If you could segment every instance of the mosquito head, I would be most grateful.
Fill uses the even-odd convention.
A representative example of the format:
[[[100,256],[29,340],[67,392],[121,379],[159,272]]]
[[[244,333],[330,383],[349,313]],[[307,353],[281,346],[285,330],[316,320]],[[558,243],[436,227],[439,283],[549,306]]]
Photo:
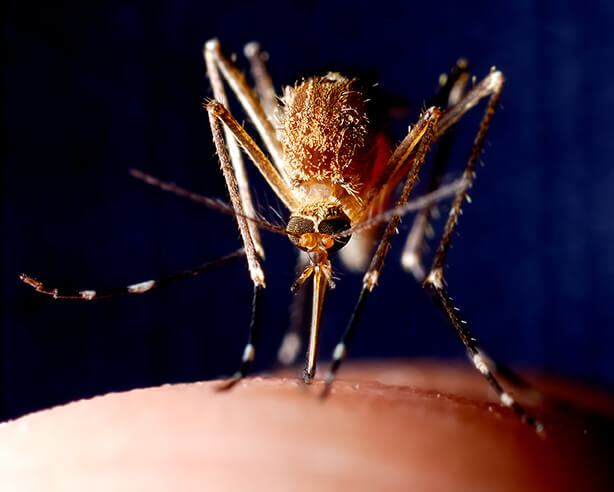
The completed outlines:
[[[318,214],[307,208],[291,215],[286,227],[286,231],[290,240],[299,248],[311,254],[317,251],[324,253],[329,253],[337,251],[347,244],[351,236],[347,236],[339,238],[332,238],[333,235],[351,228],[350,220],[342,210],[335,208],[330,208],[322,213],[321,209]]]
[[[286,232],[289,238],[294,245],[307,253],[310,263],[295,282],[292,288],[294,290],[313,274],[315,285],[326,285],[333,289],[335,285],[332,274],[331,263],[329,259],[329,253],[336,251],[345,245],[349,239],[349,235],[337,239],[333,234],[350,229],[350,220],[340,209],[331,207],[327,208],[306,206],[291,215],[286,228]],[[321,308],[321,298],[317,307],[316,311]]]

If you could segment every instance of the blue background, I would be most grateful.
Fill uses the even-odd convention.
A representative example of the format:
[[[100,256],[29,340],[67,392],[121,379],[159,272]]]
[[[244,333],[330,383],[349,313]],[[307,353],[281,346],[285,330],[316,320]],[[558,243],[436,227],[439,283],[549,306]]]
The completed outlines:
[[[450,292],[484,348],[505,362],[611,389],[614,385],[614,315],[612,280],[614,276],[614,166],[614,81],[612,68],[614,9],[611,2],[433,2],[318,2],[300,3],[243,2],[119,2],[5,7],[2,17],[4,71],[3,76],[2,260],[1,415],[4,419],[77,398],[136,387],[209,378],[234,372],[243,349],[250,309],[251,284],[243,261],[149,294],[91,302],[59,301],[35,293],[16,278],[22,270],[54,286],[92,289],[125,285],[186,268],[233,251],[240,245],[233,219],[154,189],[127,176],[132,166],[210,196],[227,199],[201,102],[211,96],[200,51],[205,40],[218,36],[227,52],[237,52],[239,67],[248,67],[241,54],[244,43],[257,39],[270,54],[269,66],[276,88],[330,69],[369,71],[385,91],[399,96],[411,110],[398,128],[408,125],[433,93],[437,79],[460,56],[468,57],[478,78],[495,64],[507,77],[499,112],[495,115],[478,177],[453,243],[446,272]],[[351,357],[463,357],[462,347],[420,287],[398,267],[403,238],[397,237],[350,351]],[[270,369],[288,317],[295,253],[287,239],[264,233],[268,287],[265,294],[262,338],[255,369]],[[348,318],[361,285],[361,275],[339,272],[338,288],[328,297],[323,323],[321,359],[327,359]],[[460,124],[451,162],[450,178],[463,166],[481,111],[476,110]],[[268,206],[282,207],[252,171],[256,197],[263,215],[275,218]]]

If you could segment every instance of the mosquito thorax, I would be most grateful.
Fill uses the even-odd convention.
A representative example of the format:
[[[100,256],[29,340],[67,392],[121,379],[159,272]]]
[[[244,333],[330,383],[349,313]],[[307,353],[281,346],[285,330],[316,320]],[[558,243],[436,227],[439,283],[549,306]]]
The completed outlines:
[[[340,188],[351,194],[355,193],[365,181],[363,174],[373,159],[370,150],[371,141],[369,120],[366,109],[367,98],[357,80],[345,77],[338,73],[332,72],[320,77],[312,77],[284,89],[283,104],[277,116],[279,140],[283,149],[285,171],[293,188],[305,187],[310,188],[316,183]]]
[[[333,236],[352,227],[350,220],[344,212],[336,207],[326,208],[313,204],[300,211],[292,214],[286,226],[288,237],[299,249],[309,252],[319,249],[329,252],[337,251],[347,244],[351,236],[335,237]]]

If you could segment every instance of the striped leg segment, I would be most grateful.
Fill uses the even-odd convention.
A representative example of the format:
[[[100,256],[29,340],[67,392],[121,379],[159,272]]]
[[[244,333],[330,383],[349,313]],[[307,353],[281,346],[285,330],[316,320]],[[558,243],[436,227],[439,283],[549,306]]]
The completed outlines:
[[[150,280],[130,285],[125,287],[96,290],[79,290],[73,289],[51,288],[39,281],[25,274],[20,274],[20,279],[24,282],[32,287],[38,292],[52,296],[58,299],[71,299],[92,300],[130,294],[140,294],[156,288],[165,286],[197,275],[210,269],[224,265],[234,260],[245,256],[243,247],[235,252],[213,261],[205,263],[191,269],[165,276],[157,280]]]
[[[345,359],[347,351],[347,347],[352,339],[359,319],[364,309],[366,302],[371,291],[363,286],[359,296],[358,300],[347,325],[341,341],[336,346],[333,353],[333,360],[330,368],[326,375],[324,389],[321,394],[321,398],[326,398],[329,393],[336,374],[340,368],[341,362]]]
[[[284,366],[288,366],[296,363],[302,347],[306,345],[309,327],[306,321],[309,311],[309,289],[304,285],[294,290],[294,295],[290,309],[290,320],[289,327],[278,350],[277,357],[279,363]],[[297,277],[306,270],[309,264],[308,256],[304,253],[300,252],[297,258],[297,262],[295,270]]]
[[[234,385],[247,375],[252,366],[255,355],[255,348],[258,342],[260,331],[260,314],[261,310],[260,306],[263,287],[254,284],[251,317],[248,333],[248,339],[244,348],[240,366],[238,371],[228,380],[217,388],[218,391],[223,391],[231,389]]]
[[[476,369],[483,375],[494,390],[499,398],[502,405],[511,408],[519,417],[523,421],[535,428],[537,432],[542,433],[544,430],[543,424],[538,420],[533,417],[518,403],[514,399],[510,394],[505,391],[493,373],[489,368],[487,363],[488,357],[482,356],[483,352],[478,346],[476,340],[471,334],[467,326],[465,321],[461,320],[457,314],[458,310],[453,304],[445,288],[443,287],[441,278],[438,279],[429,275],[424,285],[432,295],[435,302],[446,315],[465,347],[468,355]]]
[[[239,214],[246,214],[250,216],[256,216],[240,149],[229,128],[224,126],[225,140],[222,134],[220,124],[214,111],[208,108],[210,126],[222,170],[233,208]],[[265,285],[264,273],[261,267],[259,257],[264,257],[264,250],[261,244],[258,228],[253,222],[248,222],[245,217],[237,215],[236,219],[245,248],[250,275],[254,286],[254,291],[252,303],[252,316],[248,333],[248,339],[241,362],[239,370],[228,383],[222,389],[228,389],[237,381],[244,377],[251,365],[255,355],[255,342],[258,326],[257,322],[259,315],[258,308],[261,292]],[[215,99],[220,106],[227,106],[227,100],[220,72],[227,74],[219,45],[216,40],[212,40],[205,44],[204,56]],[[226,148],[230,154],[229,160]],[[247,84],[242,84],[247,88]]]

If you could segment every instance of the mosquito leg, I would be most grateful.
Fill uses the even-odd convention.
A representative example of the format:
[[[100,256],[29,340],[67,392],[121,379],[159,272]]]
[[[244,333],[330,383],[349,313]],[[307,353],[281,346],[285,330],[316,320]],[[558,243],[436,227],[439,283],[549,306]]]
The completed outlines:
[[[247,176],[241,152],[237,143],[232,137],[230,131],[224,127],[226,142],[238,188],[238,192],[246,214],[250,216],[255,216],[255,211],[252,199]],[[228,103],[223,84],[214,56],[215,50],[207,49],[207,45],[205,45],[204,55],[207,71],[212,88],[215,100],[228,107]],[[254,224],[250,223],[248,226],[254,245],[260,257],[264,258],[264,250],[261,244],[260,235],[258,229]]]
[[[238,214],[236,218],[244,245],[250,274],[254,287],[254,292],[252,306],[252,319],[250,323],[248,339],[239,371],[227,387],[229,388],[244,375],[251,365],[255,354],[254,345],[258,327],[259,312],[258,308],[261,291],[265,286],[264,274],[246,220],[237,184],[224,143],[220,125],[213,111],[209,110],[209,120],[214,141],[233,208]]]
[[[237,142],[241,145],[277,194],[287,206],[295,205],[284,178],[282,151],[274,129],[257,97],[242,75],[230,61],[223,56],[219,43],[215,38],[205,44],[203,53],[214,94],[215,100],[207,105],[211,125],[218,154],[222,160],[222,154],[226,155],[224,148],[224,143],[216,118],[224,122],[224,130],[234,172],[222,162],[222,166],[234,210],[251,216],[255,215],[242,158]],[[221,77],[225,79],[255,126],[272,158],[276,168],[270,162],[249,136],[227,110],[228,104]],[[254,249],[264,258],[264,250],[261,245],[258,229],[253,222],[246,224],[245,219],[237,216],[246,251],[251,276],[256,286],[264,287],[264,278],[258,260],[250,250]]]
[[[255,355],[255,347],[258,341],[260,330],[260,307],[261,301],[262,287],[254,284],[252,303],[252,309],[247,342],[244,348],[240,366],[238,371],[227,381],[217,388],[221,392],[232,388],[235,384],[246,376],[252,366]]]
[[[443,265],[449,248],[452,235],[460,214],[462,205],[475,173],[475,166],[484,143],[489,126],[501,93],[503,79],[501,77],[500,82],[490,97],[470,154],[464,173],[466,183],[464,187],[460,189],[454,200],[430,271],[424,282],[424,286],[429,292],[438,306],[446,315],[465,347],[468,355],[476,368],[486,379],[497,394],[502,405],[509,407],[519,416],[522,421],[531,425],[539,432],[543,431],[543,425],[527,413],[523,407],[515,401],[511,395],[505,391],[488,366],[487,362],[488,358],[483,356],[475,338],[471,334],[465,322],[459,318],[457,309],[452,302],[444,285],[443,272]]]
[[[543,401],[546,397],[538,390],[531,385],[531,384],[500,361],[494,359],[480,349],[480,355],[492,372],[496,373],[500,378],[515,388],[523,392],[523,396],[528,393],[534,400]]]
[[[363,278],[363,285],[358,300],[345,331],[341,342],[335,347],[332,364],[325,378],[325,388],[322,394],[323,397],[327,395],[335,375],[346,355],[347,347],[353,336],[356,326],[370,293],[375,287],[393,236],[400,221],[400,216],[393,216],[389,222],[379,243],[368,269]],[[395,160],[398,151],[404,153],[406,159],[413,148],[419,142],[418,148],[414,156],[409,173],[396,206],[401,206],[406,203],[413,188],[425,156],[431,145],[434,128],[440,116],[438,108],[432,107],[422,116],[421,120],[393,153],[391,160]],[[411,135],[420,128],[420,123],[426,123],[426,127],[420,135]],[[411,149],[404,149],[403,147],[407,140],[411,141]]]
[[[263,287],[265,286],[264,276],[248,226],[236,179],[232,169],[230,161],[224,145],[224,141],[220,127],[215,115],[210,109],[209,112],[209,120],[212,133],[218,156],[226,183],[232,205],[237,214],[236,218],[245,249],[250,275],[254,284]]]
[[[235,252],[213,261],[205,263],[188,270],[171,274],[163,277],[157,280],[150,280],[130,285],[125,287],[97,290],[85,290],[50,288],[41,282],[25,274],[20,274],[19,278],[24,282],[32,287],[38,292],[49,295],[59,299],[72,299],[91,300],[111,297],[130,294],[139,294],[180,281],[184,279],[192,277],[210,269],[221,266],[245,255],[243,247]]]
[[[427,122],[427,126],[421,139],[417,150],[413,159],[412,165],[400,196],[395,206],[401,206],[407,203],[410,194],[417,179],[419,171],[424,160],[426,153],[430,148],[433,142],[432,136],[436,123],[440,116],[440,112],[436,107],[431,107],[426,113],[424,118]],[[392,239],[400,222],[401,216],[394,216],[390,221],[378,246],[369,268],[364,277],[363,283],[366,285],[369,291],[373,290],[376,284]]]
[[[425,234],[430,225],[429,220],[430,209],[422,209],[416,215],[411,229],[406,241],[401,258],[401,263],[404,270],[409,271],[417,281],[422,281],[426,275],[422,261],[422,256],[425,248],[424,239]]]
[[[438,123],[434,133],[434,140],[437,140],[455,123],[467,112],[472,108],[484,97],[500,92],[504,79],[502,73],[493,67],[489,74],[463,96],[458,103],[443,113]]]
[[[463,96],[459,102],[441,115],[433,132],[432,141],[435,142],[440,139],[451,126],[483,98],[500,91],[502,85],[504,80],[502,73],[493,68],[490,73],[475,86]],[[369,206],[374,198],[381,193],[380,190],[386,187],[389,180],[398,172],[404,169],[402,165],[408,158],[413,148],[409,148],[406,155],[402,153],[406,148],[404,144],[408,137],[397,147],[387,166],[387,171],[383,174],[373,188],[372,193],[368,194],[365,201],[366,206]],[[397,157],[402,154],[402,159]],[[420,124],[422,120],[420,120],[416,126]],[[414,155],[410,163],[415,159]],[[415,129],[410,132],[410,136]]]
[[[443,284],[432,278],[429,281],[428,277],[425,286],[433,296],[435,302],[446,315],[453,326],[457,334],[465,346],[468,355],[477,370],[483,375],[494,390],[499,398],[502,405],[510,408],[520,417],[521,421],[525,422],[535,428],[538,433],[543,431],[543,424],[527,413],[523,406],[517,403],[511,395],[505,391],[486,363],[487,357],[482,356],[482,350],[478,347],[476,339],[472,336],[464,321],[460,319],[457,313],[458,309],[454,306]]]
[[[273,121],[275,114],[278,109],[277,99],[273,85],[265,64],[268,57],[266,53],[262,51],[260,45],[256,42],[250,42],[244,48],[244,54],[250,63],[250,70],[255,83],[255,89],[260,101],[265,114],[269,121]]]
[[[417,281],[423,281],[425,274],[422,258],[425,245],[424,240],[425,232],[430,230],[430,219],[436,209],[432,207],[426,207],[420,211],[416,215],[401,256],[401,262],[404,269],[411,272]],[[428,105],[449,109],[458,103],[464,94],[466,85],[469,78],[469,67],[467,61],[463,59],[459,59],[447,75],[443,73],[439,80],[440,88]],[[440,186],[442,178],[450,152],[453,135],[453,127],[440,138],[428,185],[427,192],[433,191]]]
[[[476,164],[483,146],[490,123],[500,97],[503,83],[503,76],[498,72],[490,72],[492,73],[479,84],[482,85],[485,81],[489,80],[489,86],[492,92],[489,100],[477,134],[474,140],[468,161],[463,174],[465,182],[464,186],[458,191],[452,204],[448,218],[446,222],[440,243],[436,252],[433,264],[426,282],[429,282],[429,276],[441,278],[443,265],[448,251],[453,232],[460,214],[463,202],[467,197],[467,191],[471,186],[475,173]],[[466,100],[472,91],[462,100]],[[492,77],[499,74],[497,78]],[[439,124],[436,130],[439,131]],[[455,108],[463,103],[461,102]],[[454,111],[454,108],[448,112]],[[441,119],[445,117],[444,113]]]
[[[461,59],[446,77],[441,89],[430,102],[431,105],[448,106],[448,111],[442,115],[437,128],[437,135],[441,135],[439,147],[429,185],[428,190],[431,191],[439,186],[448,151],[454,128],[450,126],[483,97],[499,91],[503,81],[502,75],[498,72],[493,71],[471,91],[463,96],[468,75],[468,66],[465,60]],[[411,271],[418,280],[424,280],[424,271],[421,259],[421,250],[425,231],[429,226],[429,217],[432,207],[426,207],[417,214],[402,255],[403,266]],[[498,362],[495,367],[491,362],[486,362],[494,371],[518,388],[530,389],[532,393],[537,392],[509,368]],[[468,175],[470,181],[473,175]]]
[[[209,74],[216,73],[216,77],[219,81],[219,87],[222,87],[220,72],[254,125],[272,159],[275,166],[280,173],[284,174],[284,162],[282,149],[274,128],[257,96],[248,84],[243,75],[222,53],[218,39],[212,39],[205,44],[204,53]],[[227,102],[216,97],[219,101],[227,107]]]
[[[288,185],[277,171],[270,161],[249,135],[230,113],[226,107],[217,101],[211,101],[206,105],[210,118],[219,119],[229,131],[232,137],[234,137],[258,169],[269,185],[275,193],[282,201],[288,209],[293,210],[300,205],[297,200],[291,192]]]

